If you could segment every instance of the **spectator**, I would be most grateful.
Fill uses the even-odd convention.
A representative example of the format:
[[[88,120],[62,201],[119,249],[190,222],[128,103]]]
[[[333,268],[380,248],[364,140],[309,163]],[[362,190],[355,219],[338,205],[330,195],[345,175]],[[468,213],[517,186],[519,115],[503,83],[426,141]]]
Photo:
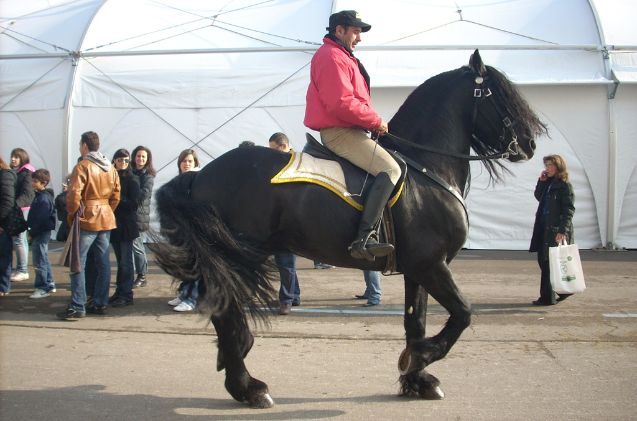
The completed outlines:
[[[380,304],[382,292],[380,286],[380,273],[376,271],[372,271],[364,270],[364,278],[366,286],[365,292],[361,295],[355,295],[355,298],[360,299],[366,299],[367,303],[363,306],[375,306]]]
[[[569,176],[565,160],[559,155],[548,155],[543,158],[545,169],[541,173],[536,185],[534,196],[539,202],[536,215],[532,238],[529,251],[537,253],[538,264],[541,270],[540,297],[531,303],[534,305],[547,306],[568,298],[571,294],[560,294],[556,297],[550,282],[549,255],[549,247],[556,247],[563,239],[569,244],[573,244],[574,240],[572,219],[575,211],[574,202],[574,195],[572,186],[569,182]]]
[[[11,276],[12,240],[10,235],[4,231],[3,227],[7,225],[7,220],[15,203],[15,195],[17,180],[15,172],[11,170],[4,160],[0,156],[0,297],[8,295],[10,291],[11,283]]]
[[[113,156],[112,162],[118,172],[121,188],[119,205],[115,210],[116,228],[112,230],[110,239],[116,258],[117,264],[116,289],[114,293],[109,299],[109,304],[113,307],[121,307],[133,304],[133,282],[135,273],[133,251],[133,241],[140,236],[136,216],[141,194],[138,176],[134,175],[130,166],[130,153],[125,149],[118,149]]]
[[[50,181],[50,174],[48,170],[44,169],[38,169],[32,175],[32,185],[35,192],[35,197],[32,203],[27,220],[28,228],[28,234],[31,240],[32,258],[32,262],[35,272],[34,291],[29,298],[36,299],[47,297],[52,293],[56,292],[52,269],[48,256],[48,246],[51,236],[51,231],[55,229],[56,221],[56,213],[54,203],[54,194],[53,190],[47,187]]]
[[[64,242],[67,240],[68,234],[69,229],[67,219],[66,204],[66,200],[68,185],[72,174],[68,174],[62,184],[62,192],[56,196],[54,203],[57,215],[57,219],[61,222],[56,235],[56,241]]]
[[[139,145],[132,151],[133,163],[133,172],[139,179],[141,191],[140,204],[137,210],[137,222],[140,236],[133,241],[133,248],[135,268],[137,276],[132,288],[145,287],[147,282],[146,277],[148,269],[148,265],[144,242],[143,233],[148,231],[150,222],[150,202],[151,202],[154,179],[156,172],[153,166],[152,153],[147,147]]]
[[[245,141],[240,142],[238,146],[239,148],[252,147],[256,146],[255,142],[247,140]]]
[[[288,315],[291,311],[291,307],[300,305],[300,287],[296,271],[295,263],[296,259],[294,254],[287,252],[281,252],[274,255],[276,264],[279,270],[281,283],[279,291],[279,315]],[[290,153],[289,140],[285,134],[278,132],[272,135],[269,139],[269,147],[284,153]]]
[[[168,304],[174,307],[173,310],[179,312],[188,312],[193,311],[196,307],[198,298],[199,280],[197,280],[194,284],[186,285],[183,281],[179,288],[179,295],[175,298],[169,301]],[[179,154],[177,162],[179,174],[191,171],[200,171],[200,163],[196,153],[193,149],[186,149]]]
[[[31,181],[31,174],[36,170],[30,163],[30,159],[28,154],[23,148],[16,148],[11,151],[11,157],[10,166],[17,174],[17,183],[15,197],[15,201],[25,214],[25,219],[27,218],[31,203],[35,197]],[[25,231],[17,235],[13,236],[13,247],[15,251],[16,259],[16,263],[15,270],[11,277],[12,282],[18,282],[28,280],[29,276],[27,267],[28,263],[28,253],[29,247],[27,239],[27,232]]]
[[[71,301],[66,310],[57,314],[58,318],[65,320],[75,320],[85,317],[86,312],[94,314],[104,314],[108,298],[111,271],[109,255],[109,245],[110,233],[116,226],[114,211],[118,206],[120,198],[120,184],[117,172],[105,156],[98,152],[100,144],[97,132],[86,132],[81,135],[80,152],[83,158],[73,169],[67,197],[68,224],[72,227],[73,219],[78,218],[80,233],[78,241],[80,267],[78,272],[72,271],[70,275],[71,285]],[[84,273],[88,252],[93,245],[97,269],[97,277],[91,305],[85,308],[87,299]]]

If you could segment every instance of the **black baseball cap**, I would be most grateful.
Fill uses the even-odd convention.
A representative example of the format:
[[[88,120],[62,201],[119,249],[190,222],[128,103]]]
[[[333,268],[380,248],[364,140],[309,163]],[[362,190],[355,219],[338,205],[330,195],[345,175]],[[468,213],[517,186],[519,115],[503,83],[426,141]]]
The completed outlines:
[[[371,29],[371,25],[366,23],[361,20],[358,13],[354,10],[344,10],[339,12],[332,14],[329,19],[329,27],[325,28],[329,31],[335,29],[337,25],[360,27],[362,32],[366,32]]]

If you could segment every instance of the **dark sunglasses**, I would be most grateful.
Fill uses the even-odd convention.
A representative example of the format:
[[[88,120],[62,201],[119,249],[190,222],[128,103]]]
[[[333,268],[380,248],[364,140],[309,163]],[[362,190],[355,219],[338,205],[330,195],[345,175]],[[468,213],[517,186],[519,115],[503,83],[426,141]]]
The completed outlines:
[[[129,163],[130,161],[130,159],[128,158],[117,158],[116,161],[122,163]]]

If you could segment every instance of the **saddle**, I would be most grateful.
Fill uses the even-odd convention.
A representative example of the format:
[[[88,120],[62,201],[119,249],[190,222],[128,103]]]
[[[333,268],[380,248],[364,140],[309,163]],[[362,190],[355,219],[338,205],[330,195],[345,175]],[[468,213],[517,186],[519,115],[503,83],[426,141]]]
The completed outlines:
[[[373,182],[374,177],[345,159],[337,155],[325,147],[310,134],[306,133],[307,142],[301,153],[293,152],[289,162],[270,182],[274,184],[297,182],[312,183],[328,189],[357,210],[362,211],[366,195]],[[376,230],[379,234],[379,241],[395,244],[395,238],[391,208],[399,199],[403,189],[407,170],[407,166],[404,160],[395,153],[388,151],[401,168],[401,175],[391,195],[380,222],[380,227]],[[395,252],[387,256],[384,274],[393,273],[397,270]]]
[[[307,142],[303,149],[301,154],[294,152],[288,164],[270,181],[275,184],[291,182],[306,182],[319,185],[331,191],[357,210],[362,211],[367,192],[373,183],[374,177],[345,159],[337,155],[325,147],[310,134],[306,133]],[[388,203],[391,207],[397,202],[401,195],[407,170],[407,166],[403,159],[391,151],[388,151],[401,168],[401,175],[392,194]]]

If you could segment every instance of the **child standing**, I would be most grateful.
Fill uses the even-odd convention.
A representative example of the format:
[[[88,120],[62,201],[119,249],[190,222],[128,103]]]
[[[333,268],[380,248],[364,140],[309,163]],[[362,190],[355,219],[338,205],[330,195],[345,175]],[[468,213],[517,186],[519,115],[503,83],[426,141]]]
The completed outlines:
[[[56,221],[56,213],[54,203],[54,195],[53,190],[47,187],[50,180],[50,174],[48,170],[44,169],[38,169],[32,175],[32,184],[35,194],[27,220],[31,242],[33,264],[36,276],[34,286],[36,291],[28,298],[37,299],[46,297],[56,291],[55,284],[53,280],[52,269],[48,257],[48,245],[51,235],[51,231],[55,229]]]

